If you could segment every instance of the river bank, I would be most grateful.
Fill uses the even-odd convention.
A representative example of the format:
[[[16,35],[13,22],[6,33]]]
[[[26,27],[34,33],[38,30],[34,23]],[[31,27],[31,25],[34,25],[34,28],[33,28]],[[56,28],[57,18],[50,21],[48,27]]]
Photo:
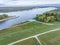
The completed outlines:
[[[0,13],[0,14],[7,14],[8,16],[18,16],[18,18],[15,19],[15,17],[14,17],[14,19],[11,18],[9,19],[9,18],[5,21],[1,23],[0,23],[0,29],[6,29],[7,27],[12,27],[13,25],[15,25],[15,24],[19,24],[19,23],[25,22],[25,21],[30,20],[36,17],[36,14],[41,14],[45,12],[50,11],[56,9],[56,8],[52,8],[50,7],[50,8],[36,8],[36,9],[32,9],[32,10],[24,10],[24,11],[9,12],[9,13],[7,12],[7,13]],[[44,10],[44,11],[43,11]],[[4,19],[5,20],[5,19]],[[10,20],[11,19],[11,20]]]
[[[20,16],[8,16],[10,17],[0,20],[0,22],[3,22],[7,20],[18,18]]]

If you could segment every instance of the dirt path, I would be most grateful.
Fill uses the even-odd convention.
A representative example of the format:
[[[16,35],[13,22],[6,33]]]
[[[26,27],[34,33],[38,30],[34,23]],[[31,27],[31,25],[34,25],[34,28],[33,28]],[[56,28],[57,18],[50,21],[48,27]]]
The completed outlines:
[[[48,31],[42,33],[32,36],[19,40],[16,41],[9,44],[7,45],[12,45],[19,42],[32,38],[36,38],[40,44],[41,45],[42,45],[40,41],[35,37],[37,37],[41,35],[48,34],[46,33],[54,32],[60,30],[60,28],[58,28]]]

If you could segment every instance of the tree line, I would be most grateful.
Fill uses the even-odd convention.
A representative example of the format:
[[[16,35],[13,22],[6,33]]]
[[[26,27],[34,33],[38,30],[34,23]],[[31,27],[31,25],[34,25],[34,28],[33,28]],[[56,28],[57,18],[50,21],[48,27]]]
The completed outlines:
[[[48,22],[60,21],[60,14],[58,13],[50,12],[46,12],[42,14],[37,14],[35,19],[39,21],[45,22],[49,23]]]
[[[3,14],[1,15],[0,16],[0,20],[3,19],[7,18],[9,16],[7,14]]]

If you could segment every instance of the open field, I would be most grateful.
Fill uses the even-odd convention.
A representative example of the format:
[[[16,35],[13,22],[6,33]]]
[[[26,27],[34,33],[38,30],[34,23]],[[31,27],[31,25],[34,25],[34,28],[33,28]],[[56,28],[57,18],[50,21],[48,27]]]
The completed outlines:
[[[56,28],[59,28],[60,27],[59,23],[60,24],[59,22],[53,23],[56,25],[48,25],[40,23],[35,22],[31,22],[23,25],[19,24],[18,25],[18,26],[13,27],[6,29],[0,31],[0,45],[6,45],[10,43],[14,42],[21,39],[26,38],[30,36],[31,36],[45,32]]]
[[[57,31],[48,32],[37,37],[41,42],[42,45],[60,45],[60,30],[56,30]],[[12,45],[23,45],[23,44],[26,44],[27,45],[27,44],[31,44],[32,41],[33,45],[38,45],[31,40],[30,40],[31,42],[28,43],[29,39],[19,42]],[[34,41],[38,42],[37,40]],[[33,37],[31,39],[33,39]],[[24,43],[24,42],[26,42]],[[21,44],[21,43],[23,43]],[[27,43],[26,43],[27,42]],[[39,45],[40,45],[40,44]]]
[[[57,31],[46,34],[39,36],[40,42],[41,40],[42,45],[60,45],[60,30],[58,31]]]
[[[31,38],[29,39],[24,41],[14,44],[15,45],[40,45],[35,38]]]
[[[28,39],[33,38],[35,38],[40,45],[42,45],[41,41],[39,40],[38,35],[40,37],[42,35],[47,34],[52,32],[59,31],[60,29],[60,28],[56,28],[58,29],[55,29],[48,31],[38,34],[37,34],[33,36],[28,37],[20,40],[18,40],[7,45],[12,45],[16,44],[17,45],[19,43],[20,45],[21,41],[24,45],[23,41],[27,41],[26,40],[28,41]],[[31,39],[31,41],[32,41],[32,40]]]

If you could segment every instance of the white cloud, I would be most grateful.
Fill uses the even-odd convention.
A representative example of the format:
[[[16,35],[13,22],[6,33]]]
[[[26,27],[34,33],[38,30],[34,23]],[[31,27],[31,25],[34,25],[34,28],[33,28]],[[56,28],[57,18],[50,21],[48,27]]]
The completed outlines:
[[[29,5],[34,5],[38,3],[37,1],[37,3],[32,1],[16,1],[12,2],[4,3],[7,5],[11,5],[14,6],[12,5],[20,6],[18,5],[22,6],[26,5],[24,6]]]
[[[47,2],[43,1],[45,2],[35,1],[15,1],[11,2],[4,3],[7,5],[13,5],[11,6],[16,5],[18,6],[19,4],[20,6],[27,5],[32,5],[43,4],[57,4],[55,3],[59,4],[60,2],[56,3],[58,2],[49,2],[45,1]]]
[[[26,6],[31,5],[44,4],[59,4],[60,2],[59,0],[53,0],[55,1],[49,0],[39,0],[41,1],[37,0],[32,0],[34,1],[30,0],[25,0],[27,1],[21,0],[0,0],[0,4],[4,4],[8,6]]]

